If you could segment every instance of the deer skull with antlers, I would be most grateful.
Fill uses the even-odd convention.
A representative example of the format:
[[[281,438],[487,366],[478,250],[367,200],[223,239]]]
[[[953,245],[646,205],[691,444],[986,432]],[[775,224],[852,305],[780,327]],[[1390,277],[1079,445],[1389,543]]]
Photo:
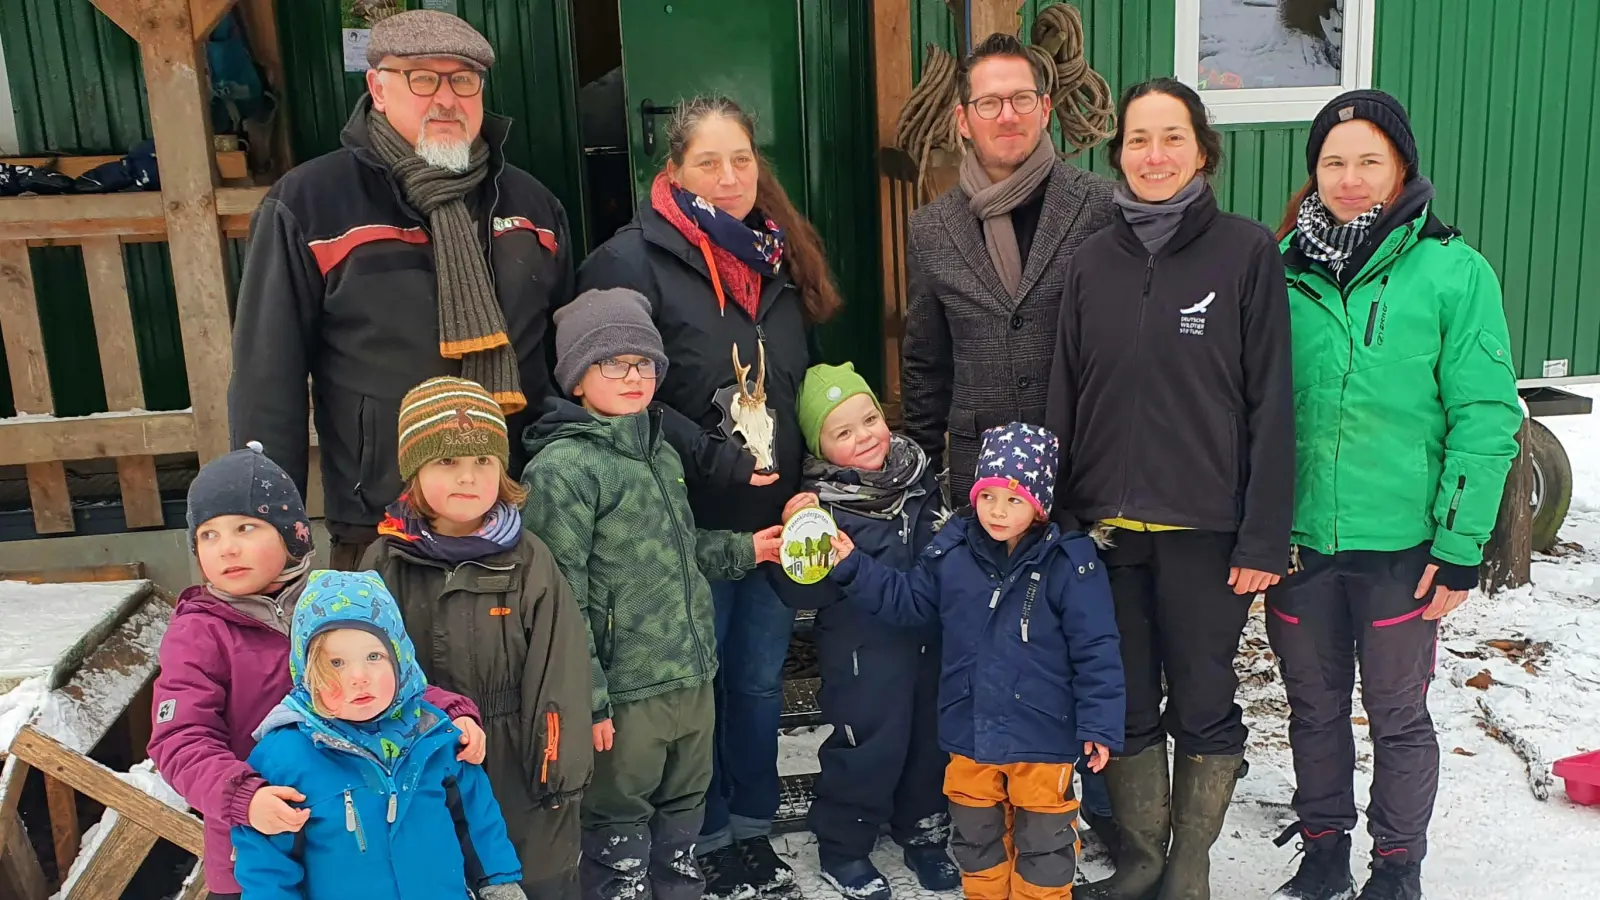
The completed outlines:
[[[775,423],[773,414],[766,404],[765,381],[766,364],[764,342],[758,342],[757,373],[753,388],[749,386],[748,377],[750,366],[741,364],[738,346],[733,344],[732,357],[736,381],[727,409],[732,425],[730,431],[741,436],[747,448],[755,458],[757,472],[771,472],[775,467],[774,437]]]

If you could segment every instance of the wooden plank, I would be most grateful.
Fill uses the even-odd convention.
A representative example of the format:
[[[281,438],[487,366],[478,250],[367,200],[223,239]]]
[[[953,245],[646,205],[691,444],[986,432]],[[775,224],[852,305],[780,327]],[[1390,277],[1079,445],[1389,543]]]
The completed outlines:
[[[4,344],[15,408],[19,414],[52,414],[53,398],[48,372],[36,298],[34,279],[28,249],[19,241],[0,242],[0,322],[3,322]]]
[[[0,241],[41,240],[72,242],[74,238],[103,235],[140,236],[150,239],[161,239],[167,233],[167,223],[163,215],[162,195],[154,192],[131,192],[105,195],[67,195],[5,198],[0,204]],[[269,188],[264,187],[220,188],[216,193],[216,210],[231,233],[247,234],[249,218]]]
[[[12,753],[49,775],[59,778],[107,807],[115,810],[125,819],[197,855],[203,853],[203,833],[200,821],[192,816],[178,811],[121,780],[108,768],[74,751],[29,724],[19,732],[12,745]]]
[[[147,456],[118,457],[116,463],[126,528],[161,528],[165,523],[164,513],[154,457]]]
[[[188,383],[193,406],[196,449],[202,464],[228,451],[229,441],[225,387],[231,378],[231,326],[227,306],[227,272],[224,258],[207,90],[202,75],[206,70],[205,59],[196,43],[188,0],[143,0],[150,24],[141,39],[141,59],[147,88],[150,119],[162,165],[162,199],[167,226]]]
[[[236,0],[190,0],[190,11],[194,41],[204,42],[233,5]]]
[[[60,460],[95,459],[193,452],[196,448],[194,421],[190,412],[182,410],[101,414],[81,417],[0,419],[0,465],[30,465]]]
[[[41,534],[56,534],[73,532],[75,528],[72,512],[71,497],[67,484],[64,466],[59,462],[27,463],[25,470],[31,510],[33,514],[35,531]]]
[[[1496,524],[1484,551],[1484,564],[1480,571],[1481,588],[1487,593],[1517,588],[1531,582],[1532,524],[1531,494],[1533,484],[1531,458],[1529,451],[1529,420],[1525,418],[1518,434],[1519,453],[1508,475]]]
[[[894,180],[885,173],[882,157],[893,144],[898,118],[913,89],[913,71],[910,0],[873,0],[873,56],[877,117],[877,143],[879,147],[879,212],[880,262],[883,292],[884,364],[887,406],[898,410],[900,391],[900,343],[897,326],[901,316],[900,299],[904,293],[903,267],[898,264],[905,252],[899,213],[894,202],[898,189]]]
[[[94,237],[82,241],[83,261],[91,305],[108,408],[111,412],[143,408],[144,397],[121,243],[113,237]]]
[[[124,890],[157,840],[158,835],[123,816],[118,816],[109,833],[95,850],[88,864],[80,873],[78,879],[66,896],[66,900],[97,900],[121,897]]]
[[[153,680],[148,683],[135,695],[126,708],[123,719],[127,727],[128,741],[136,762],[142,761],[148,758],[148,746],[152,730]]]
[[[142,561],[125,564],[108,564],[95,566],[26,570],[0,570],[0,581],[18,581],[34,584],[67,584],[138,580],[146,579],[145,565]]]
[[[30,768],[29,764],[17,757],[8,755],[0,765],[0,847],[4,847],[9,837],[7,833],[13,823]]]
[[[57,872],[67,872],[78,855],[80,847],[80,830],[76,802],[76,793],[70,786],[56,779],[46,776],[45,784]]]
[[[1021,23],[1020,14],[1021,4],[1020,0],[968,0],[971,26],[971,42],[975,45],[995,33],[1006,33],[1014,36],[1019,34]]]
[[[84,660],[68,682],[53,693],[64,722],[64,733],[55,736],[69,750],[86,753],[99,744],[137,701],[140,694],[153,679],[158,666],[160,641],[174,610],[169,598],[156,592],[152,586],[140,606]]]
[[[55,171],[72,178],[76,178],[102,165],[118,161],[124,157],[115,155],[90,155],[86,156],[37,156],[0,158],[0,164],[35,166],[52,166]],[[216,158],[219,174],[222,178],[239,179],[250,177],[247,155],[244,151],[217,151]]]
[[[45,900],[49,895],[48,885],[36,854],[28,839],[19,815],[13,810],[0,820],[0,896],[22,900]]]

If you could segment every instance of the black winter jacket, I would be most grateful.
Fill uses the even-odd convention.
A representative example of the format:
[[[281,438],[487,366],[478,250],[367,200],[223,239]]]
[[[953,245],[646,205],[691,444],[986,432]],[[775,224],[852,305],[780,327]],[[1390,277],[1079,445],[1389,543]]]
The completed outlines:
[[[392,174],[371,148],[366,119],[370,99],[362,100],[343,131],[343,148],[298,166],[275,184],[253,217],[244,269],[233,313],[234,376],[228,394],[232,446],[257,439],[305,493],[308,467],[307,380],[310,376],[321,456],[325,510],[331,526],[374,526],[401,490],[397,461],[398,404],[408,390],[429,377],[460,374],[460,363],[440,357],[434,255],[426,220],[406,202]],[[571,298],[571,243],[565,211],[555,196],[529,174],[506,162],[503,152],[511,121],[486,115],[481,133],[491,148],[490,173],[469,203],[482,234],[529,408],[509,418],[513,436],[533,420],[550,387],[550,363],[546,343],[551,311]],[[525,460],[520,443],[512,441],[512,472],[519,472]]]
[[[577,276],[577,291],[621,287],[638,291],[650,300],[653,320],[661,333],[669,363],[654,398],[694,421],[704,430],[719,435],[723,414],[713,397],[718,390],[735,383],[731,351],[737,342],[741,363],[752,365],[750,377],[754,380],[758,338],[766,340],[766,402],[775,414],[775,452],[779,481],[764,488],[748,485],[755,460],[746,452],[740,470],[730,477],[707,479],[702,465],[686,465],[690,501],[697,526],[708,529],[752,532],[779,523],[784,504],[798,490],[804,446],[796,414],[796,393],[815,356],[800,293],[785,275],[764,280],[755,321],[732,301],[721,316],[704,255],[661,215],[646,206],[622,229],[586,259]],[[668,436],[687,461],[700,455],[669,431]]]
[[[1061,438],[1062,457],[1056,505],[1058,521],[1088,523],[1112,517],[1239,534],[1232,565],[1284,574],[1294,502],[1294,446],[1288,303],[1283,265],[1273,238],[1258,222],[1220,211],[1209,189],[1186,212],[1175,236],[1152,257],[1122,216],[1082,245],[1067,273],[1045,424]]]

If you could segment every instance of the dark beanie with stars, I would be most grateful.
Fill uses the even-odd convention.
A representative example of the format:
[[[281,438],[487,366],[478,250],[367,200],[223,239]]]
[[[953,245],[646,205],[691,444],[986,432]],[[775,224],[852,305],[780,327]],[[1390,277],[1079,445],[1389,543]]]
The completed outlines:
[[[311,530],[303,502],[291,478],[265,454],[260,442],[250,441],[245,448],[220,456],[203,466],[189,487],[186,517],[190,550],[195,550],[198,527],[219,516],[234,515],[260,519],[273,527],[281,537],[291,560],[302,560],[312,549]]]

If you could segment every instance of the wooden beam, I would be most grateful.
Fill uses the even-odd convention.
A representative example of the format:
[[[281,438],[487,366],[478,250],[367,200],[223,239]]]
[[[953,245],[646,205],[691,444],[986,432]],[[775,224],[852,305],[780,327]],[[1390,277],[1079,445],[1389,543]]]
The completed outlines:
[[[156,842],[157,834],[119,814],[107,836],[101,841],[70,891],[66,895],[66,900],[97,900],[122,896],[124,890]]]
[[[28,247],[23,242],[0,242],[0,321],[4,322],[4,343],[15,407],[19,414],[53,414],[53,396],[49,378]],[[64,468],[57,459],[39,460],[26,466],[26,476],[36,531],[42,535],[74,531],[70,495],[67,489]]]
[[[141,15],[140,0],[91,0],[94,6],[136,42],[141,41],[144,21]]]
[[[12,811],[0,823],[0,896],[22,900],[46,900],[49,896],[48,885],[34,849],[29,841],[18,812]]]
[[[167,222],[163,215],[162,195],[155,193],[121,193],[104,195],[71,195],[7,198],[0,205],[0,241],[37,240],[73,243],[84,237],[114,235],[159,240],[167,234]],[[221,188],[216,192],[216,209],[229,233],[241,237],[248,232],[248,219],[267,192],[267,187]]]
[[[26,762],[14,756],[5,756],[0,764],[0,847],[6,846],[9,836],[7,832],[13,824],[30,767]]]
[[[165,411],[161,412],[111,413],[81,417],[0,419],[0,465],[30,465],[62,460],[95,459],[194,452],[196,445],[193,416],[187,411]]]
[[[207,85],[202,77],[207,65],[194,37],[194,24],[188,0],[143,0],[152,24],[141,37],[141,59],[147,87],[150,119],[162,165],[162,194],[190,395],[193,406],[196,449],[202,464],[228,451],[229,438],[225,387],[231,378],[231,326],[227,306],[227,273],[223,251]]]
[[[199,856],[203,851],[203,831],[199,819],[175,809],[123,781],[111,770],[62,744],[31,725],[26,725],[13,741],[11,752],[47,774],[59,778],[144,829]]]
[[[896,201],[905,193],[885,171],[881,157],[893,144],[898,118],[913,89],[912,75],[911,0],[874,0],[873,13],[874,80],[877,117],[877,145],[879,149],[879,205],[880,261],[883,291],[883,345],[886,398],[891,409],[898,410],[900,394],[901,299],[905,290],[903,261],[905,250],[900,217],[909,210],[900,211]]]
[[[165,520],[157,472],[154,457],[145,455],[117,458],[116,463],[120,491],[126,528],[132,529],[164,527]]]
[[[1021,5],[1020,0],[968,0],[968,12],[971,24],[971,42],[975,45],[995,33],[1006,33],[1014,36],[1018,35],[1021,25],[1020,13]]]
[[[44,779],[57,872],[68,872],[80,850],[80,834],[75,792],[70,785],[48,776]]]
[[[190,0],[190,11],[194,40],[198,43],[205,41],[234,4],[235,0]]]
[[[144,580],[146,576],[144,562],[49,569],[15,570],[0,570],[0,581],[17,581],[33,584],[56,584],[99,583],[115,581]]]

